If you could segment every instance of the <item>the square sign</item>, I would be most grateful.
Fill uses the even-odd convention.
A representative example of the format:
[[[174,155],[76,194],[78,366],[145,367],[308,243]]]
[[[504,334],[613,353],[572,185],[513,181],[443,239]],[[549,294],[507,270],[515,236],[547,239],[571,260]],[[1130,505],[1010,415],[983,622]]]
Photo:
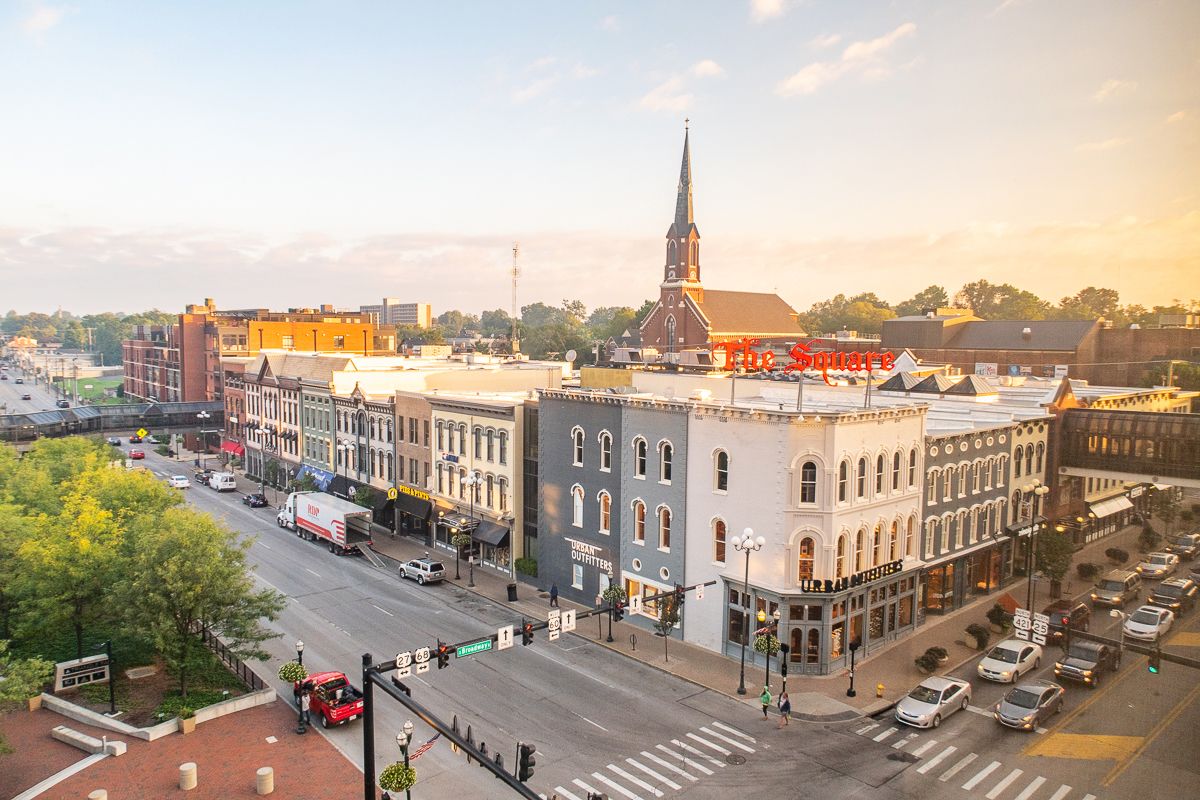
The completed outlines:
[[[144,438],[148,435],[148,431],[143,428],[139,428],[136,432],[137,436]]]
[[[1028,641],[1031,637],[1032,621],[1029,609],[1017,608],[1014,612],[1013,627],[1014,625],[1014,634],[1017,638]]]
[[[572,609],[569,609],[562,612],[561,621],[561,628],[563,632],[569,632],[575,630],[576,626],[576,611]]]

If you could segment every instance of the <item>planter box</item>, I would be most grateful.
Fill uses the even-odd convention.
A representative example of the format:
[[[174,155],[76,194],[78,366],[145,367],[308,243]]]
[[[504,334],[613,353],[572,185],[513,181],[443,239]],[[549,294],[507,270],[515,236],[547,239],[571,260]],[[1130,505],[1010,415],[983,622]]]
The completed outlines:
[[[178,723],[179,731],[185,735],[194,732],[197,721],[195,717],[188,718],[179,718]]]

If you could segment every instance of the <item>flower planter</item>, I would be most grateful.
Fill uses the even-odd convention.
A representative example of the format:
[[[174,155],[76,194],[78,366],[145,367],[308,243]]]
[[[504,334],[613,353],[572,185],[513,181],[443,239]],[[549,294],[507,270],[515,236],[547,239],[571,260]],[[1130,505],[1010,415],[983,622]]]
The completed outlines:
[[[179,731],[185,735],[194,732],[196,725],[196,720],[193,716],[186,718],[179,718],[178,722],[179,724]]]
[[[38,695],[28,698],[28,707],[31,712],[38,710],[42,707],[43,701],[42,695],[38,693]]]

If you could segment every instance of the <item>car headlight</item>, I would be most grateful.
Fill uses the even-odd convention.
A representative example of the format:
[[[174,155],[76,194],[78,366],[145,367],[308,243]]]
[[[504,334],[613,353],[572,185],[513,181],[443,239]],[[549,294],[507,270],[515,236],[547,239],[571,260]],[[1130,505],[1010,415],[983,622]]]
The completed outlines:
[[[1092,600],[1095,600],[1100,599],[1098,594],[1097,596],[1097,594],[1093,592],[1090,596]]]
[[[1093,675],[1093,671],[1091,670],[1084,670],[1082,673],[1085,678],[1089,678]]]
[[[1031,722],[1033,719],[1033,714],[1031,713],[1021,718],[1022,723],[1023,722]]]
[[[1010,671],[1006,670],[1000,673],[1001,677],[1007,677],[1010,675]]]

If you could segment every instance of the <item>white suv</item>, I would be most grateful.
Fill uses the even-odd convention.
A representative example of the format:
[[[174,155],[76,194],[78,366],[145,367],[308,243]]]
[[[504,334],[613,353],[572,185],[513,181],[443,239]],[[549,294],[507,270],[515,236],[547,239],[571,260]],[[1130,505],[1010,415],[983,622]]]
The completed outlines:
[[[415,579],[420,585],[441,581],[446,577],[445,568],[441,562],[426,557],[409,561],[400,565],[399,572],[401,578]]]

